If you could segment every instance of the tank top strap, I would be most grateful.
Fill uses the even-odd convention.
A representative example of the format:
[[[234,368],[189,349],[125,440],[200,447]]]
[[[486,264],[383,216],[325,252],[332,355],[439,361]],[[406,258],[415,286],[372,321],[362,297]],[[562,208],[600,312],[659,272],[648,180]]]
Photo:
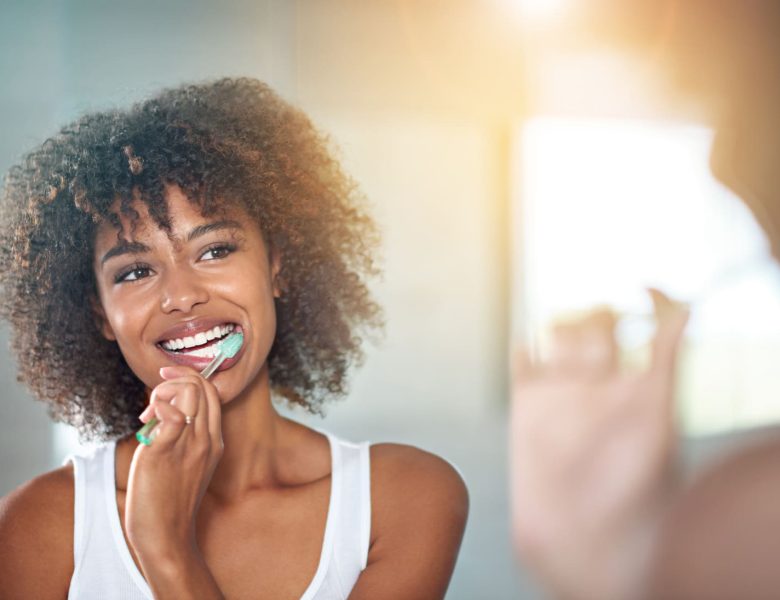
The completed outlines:
[[[334,540],[339,578],[347,591],[351,588],[362,570],[366,567],[370,537],[371,513],[370,478],[370,447],[368,442],[356,444],[329,436],[332,444],[338,445],[339,452],[335,453],[341,463],[333,468],[339,472],[340,502],[338,508],[336,535]]]
[[[92,558],[96,539],[101,539],[109,528],[109,516],[106,511],[104,494],[105,488],[105,465],[106,455],[113,457],[114,442],[110,442],[76,454],[69,455],[62,464],[71,463],[73,467],[74,489],[74,527],[73,531],[74,551],[74,569],[69,591],[69,598],[79,597],[84,594],[83,585],[85,578],[90,575],[84,572],[91,569]],[[112,550],[107,544],[103,543],[101,550]]]
[[[80,568],[83,563],[83,558],[86,546],[85,541],[87,537],[86,531],[87,525],[87,515],[94,511],[94,507],[88,506],[89,502],[86,496],[86,482],[87,476],[86,471],[89,467],[89,463],[81,455],[69,455],[62,464],[72,463],[74,486],[74,518],[73,541],[73,552],[74,570],[69,588],[69,598],[78,596],[78,584],[80,580]]]

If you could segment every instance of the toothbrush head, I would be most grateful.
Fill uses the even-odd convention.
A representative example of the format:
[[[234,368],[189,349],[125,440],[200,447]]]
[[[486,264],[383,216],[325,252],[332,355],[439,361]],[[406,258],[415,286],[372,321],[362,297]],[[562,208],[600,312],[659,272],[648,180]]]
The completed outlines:
[[[242,346],[244,337],[242,332],[235,333],[231,333],[230,335],[220,342],[220,352],[224,353],[225,358],[233,358],[238,352]]]

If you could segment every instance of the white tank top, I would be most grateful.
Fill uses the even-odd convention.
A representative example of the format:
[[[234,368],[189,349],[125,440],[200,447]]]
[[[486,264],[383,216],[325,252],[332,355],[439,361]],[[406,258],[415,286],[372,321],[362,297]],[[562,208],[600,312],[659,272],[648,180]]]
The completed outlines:
[[[151,589],[133,561],[122,532],[115,492],[115,442],[109,442],[83,454],[70,456],[64,461],[73,463],[75,487],[74,570],[69,589],[68,600],[153,600]],[[300,600],[345,600],[367,563],[371,517],[369,443],[353,444],[326,433],[331,449],[332,471],[330,499],[320,560],[315,575]]]

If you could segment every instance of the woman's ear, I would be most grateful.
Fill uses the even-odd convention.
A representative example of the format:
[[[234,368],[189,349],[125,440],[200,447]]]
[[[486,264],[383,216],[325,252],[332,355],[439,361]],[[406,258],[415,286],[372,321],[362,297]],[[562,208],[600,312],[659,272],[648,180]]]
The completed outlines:
[[[95,320],[96,327],[100,331],[104,338],[110,341],[116,341],[116,337],[106,317],[105,312],[99,299],[93,295],[89,295],[89,300]]]

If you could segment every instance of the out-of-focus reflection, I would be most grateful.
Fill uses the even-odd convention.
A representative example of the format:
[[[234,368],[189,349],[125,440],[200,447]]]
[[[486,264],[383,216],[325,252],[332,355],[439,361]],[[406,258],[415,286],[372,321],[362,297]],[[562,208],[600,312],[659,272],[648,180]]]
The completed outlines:
[[[686,313],[671,309],[659,317],[650,369],[637,375],[621,373],[605,358],[614,339],[608,323],[598,335],[564,336],[558,340],[559,350],[547,364],[530,366],[520,357],[515,385],[512,438],[514,531],[517,548],[545,586],[562,598],[713,598],[769,598],[780,588],[780,573],[773,564],[780,548],[775,531],[780,521],[780,487],[776,473],[780,460],[780,437],[771,434],[759,444],[733,454],[687,486],[678,475],[677,435],[673,409],[678,344]],[[716,131],[711,160],[714,175],[743,200],[766,234],[773,257],[780,260],[780,171],[776,167],[780,151],[780,5],[770,1],[712,1],[664,2],[598,0],[580,5],[583,31],[613,47],[636,51],[666,72],[673,88],[698,100]],[[734,320],[750,320],[750,306],[732,306]],[[761,314],[770,333],[779,313]],[[655,245],[662,249],[665,240],[661,230]],[[765,384],[759,389],[776,399]],[[538,420],[545,413],[549,428]],[[730,239],[723,251],[737,245]],[[733,247],[734,257],[743,249]],[[776,332],[767,337],[777,342]]]

